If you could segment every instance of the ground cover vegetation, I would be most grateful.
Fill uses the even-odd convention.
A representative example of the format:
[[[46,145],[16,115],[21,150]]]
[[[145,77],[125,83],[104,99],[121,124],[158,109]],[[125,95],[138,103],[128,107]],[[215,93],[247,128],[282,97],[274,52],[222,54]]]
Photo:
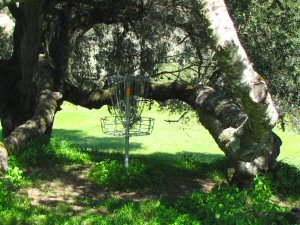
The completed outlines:
[[[28,147],[27,151],[15,157],[10,157],[11,166],[4,180],[1,181],[1,210],[0,214],[3,224],[148,224],[277,224],[288,224],[295,223],[297,217],[289,213],[292,207],[299,206],[299,169],[285,163],[280,163],[275,174],[259,175],[255,178],[252,188],[242,190],[233,185],[229,185],[225,171],[228,166],[228,161],[223,157],[209,163],[205,162],[191,154],[184,154],[180,156],[159,153],[147,155],[132,155],[132,164],[126,176],[123,161],[123,154],[101,151],[92,151],[87,149],[74,147],[69,142],[53,138],[49,146],[39,146],[32,144]],[[35,188],[39,189],[43,198],[24,192]],[[69,189],[70,181],[73,185],[82,186],[83,190]],[[203,180],[208,186],[207,190],[196,181]],[[38,203],[33,205],[34,198],[40,199]],[[63,195],[55,191],[62,188]],[[72,198],[75,191],[80,194]],[[79,171],[86,170],[84,176]],[[46,183],[54,186],[42,186]],[[58,184],[56,180],[60,180],[62,184]]]
[[[241,189],[231,184],[227,170],[231,166],[229,161],[219,152],[212,138],[205,133],[205,129],[191,124],[195,123],[195,118],[188,122],[192,130],[185,130],[186,123],[172,123],[166,129],[180,132],[182,144],[177,143],[169,149],[158,144],[147,147],[148,143],[156,140],[156,135],[160,136],[165,132],[163,128],[170,123],[165,121],[170,117],[168,112],[156,112],[155,108],[145,113],[154,116],[156,123],[156,134],[145,138],[136,138],[132,144],[132,150],[130,155],[131,165],[127,174],[124,167],[123,138],[107,137],[100,133],[99,116],[105,114],[95,110],[90,111],[70,104],[63,104],[65,110],[57,114],[57,122],[54,126],[54,137],[49,145],[43,146],[32,142],[26,150],[15,156],[11,156],[9,170],[1,184],[1,210],[0,217],[5,224],[145,224],[294,224],[298,216],[291,213],[291,209],[299,207],[300,201],[299,184],[300,180],[299,161],[293,161],[294,165],[284,162],[294,154],[292,147],[285,149],[285,158],[272,173],[259,174],[250,189]],[[200,151],[192,144],[188,145],[189,135],[200,132],[201,138],[200,142],[205,142],[205,149]],[[110,146],[98,140],[102,138],[109,138]],[[171,136],[169,142],[176,142],[177,137]],[[81,130],[86,135],[75,133]],[[83,126],[86,122],[94,125]],[[171,115],[177,118],[181,114]],[[75,116],[77,123],[73,125]],[[88,142],[82,142],[86,137]]]

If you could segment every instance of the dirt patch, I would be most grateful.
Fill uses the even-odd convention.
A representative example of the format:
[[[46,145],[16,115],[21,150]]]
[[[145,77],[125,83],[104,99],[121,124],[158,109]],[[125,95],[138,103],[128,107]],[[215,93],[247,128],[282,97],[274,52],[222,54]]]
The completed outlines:
[[[60,204],[65,204],[72,208],[75,212],[79,212],[88,208],[96,208],[92,205],[99,204],[111,197],[127,201],[134,201],[138,202],[153,199],[162,199],[160,198],[174,199],[181,195],[184,195],[195,189],[201,189],[205,192],[210,192],[215,183],[211,180],[204,180],[192,178],[186,178],[178,183],[169,184],[167,188],[160,190],[156,193],[152,193],[140,191],[129,191],[131,192],[114,191],[102,188],[89,181],[88,177],[89,165],[74,165],[66,167],[52,167],[40,168],[27,172],[27,175],[39,174],[43,177],[36,182],[35,181],[33,187],[21,190],[22,193],[27,192],[29,196],[32,205],[37,206],[55,207]]]

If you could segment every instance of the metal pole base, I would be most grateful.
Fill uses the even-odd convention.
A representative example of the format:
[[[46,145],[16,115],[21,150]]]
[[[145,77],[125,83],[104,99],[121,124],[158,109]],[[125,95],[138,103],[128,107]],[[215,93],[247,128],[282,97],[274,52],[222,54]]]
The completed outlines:
[[[126,172],[128,170],[129,166],[129,157],[127,156],[125,156],[125,166]]]

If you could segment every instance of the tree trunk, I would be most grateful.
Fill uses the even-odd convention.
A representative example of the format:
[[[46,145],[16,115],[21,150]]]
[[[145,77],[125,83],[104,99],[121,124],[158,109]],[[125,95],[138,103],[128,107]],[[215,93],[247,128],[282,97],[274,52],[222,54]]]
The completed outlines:
[[[211,41],[211,47],[216,51],[216,57],[221,68],[226,74],[232,89],[240,98],[243,109],[247,115],[247,119],[237,127],[227,127],[218,135],[222,145],[226,147],[227,154],[231,155],[235,160],[248,161],[239,164],[239,169],[247,173],[254,174],[263,169],[267,169],[274,166],[274,159],[278,156],[281,143],[280,138],[272,132],[272,128],[274,127],[278,120],[279,115],[268,91],[266,81],[254,69],[246,53],[239,40],[232,21],[228,13],[224,0],[198,0],[198,7],[207,25],[207,36]],[[193,3],[197,2],[192,0]]]
[[[18,6],[12,1],[4,1],[5,5],[0,3],[0,9],[7,5],[16,21],[14,31],[14,46],[12,58],[6,62],[0,60],[0,81],[4,81],[0,86],[0,113],[4,139],[0,146],[0,170],[7,170],[7,153],[11,154],[21,148],[29,140],[35,137],[45,134],[49,137],[51,133],[54,117],[57,110],[62,102],[62,96],[65,90],[64,83],[67,73],[68,60],[72,49],[75,45],[81,35],[97,23],[117,23],[126,20],[130,21],[141,18],[144,9],[139,4],[127,7],[126,3],[121,2],[117,2],[110,4],[91,4],[91,8],[79,2],[67,1],[28,0],[19,2]],[[58,3],[60,7],[55,7]],[[87,1],[84,2],[89,5]]]
[[[14,32],[14,49],[12,57],[6,65],[5,72],[0,72],[0,79],[6,81],[2,84],[8,87],[2,90],[1,105],[1,121],[3,128],[3,133],[4,139],[0,146],[0,169],[4,171],[7,169],[7,153],[12,154],[20,149],[31,139],[35,137],[40,136],[48,132],[47,138],[44,141],[48,139],[52,129],[54,116],[61,101],[63,95],[58,91],[55,76],[58,72],[50,59],[41,53],[43,26],[45,15],[43,8],[46,1],[31,0],[19,4],[19,8],[15,5],[10,5],[10,10],[16,21]],[[62,60],[61,64],[68,64]]]

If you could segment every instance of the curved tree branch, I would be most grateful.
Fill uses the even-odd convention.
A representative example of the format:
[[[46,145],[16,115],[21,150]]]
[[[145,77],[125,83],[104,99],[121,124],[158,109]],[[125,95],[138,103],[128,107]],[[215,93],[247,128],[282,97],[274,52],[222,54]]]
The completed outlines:
[[[278,120],[279,115],[268,91],[266,82],[262,76],[255,72],[251,63],[243,47],[240,42],[232,21],[228,13],[224,0],[200,0],[197,2],[201,3],[200,9],[210,29],[207,34],[212,43],[212,47],[216,52],[216,57],[221,68],[225,72],[234,91],[240,96],[243,107],[249,118],[248,123],[256,137],[258,140],[265,132],[269,132],[274,127]]]
[[[203,126],[207,128],[220,148],[227,156],[235,161],[246,161],[251,162],[262,155],[262,152],[267,152],[266,156],[273,154],[276,147],[277,156],[279,152],[280,140],[275,134],[270,131],[258,141],[252,134],[247,132],[248,121],[248,117],[232,100],[224,98],[223,94],[217,92],[209,86],[202,85],[194,86],[183,83],[172,82],[174,83],[152,84],[149,91],[149,97],[157,101],[165,101],[169,99],[177,99],[187,103],[197,112],[199,119]],[[110,104],[110,92],[108,89],[102,90],[98,90],[83,94],[81,90],[69,84],[67,94],[65,99],[73,103],[89,108],[99,108],[106,104]]]
[[[39,73],[37,77],[38,81],[37,82],[39,87],[40,87],[38,104],[37,105],[33,117],[23,124],[18,127],[8,136],[0,144],[0,170],[5,171],[7,170],[7,155],[17,151],[27,143],[29,139],[36,137],[43,134],[52,123],[58,106],[58,101],[62,98],[62,94],[58,92],[53,92],[52,82],[51,80],[54,71],[52,67],[47,64],[43,59],[39,64]]]

